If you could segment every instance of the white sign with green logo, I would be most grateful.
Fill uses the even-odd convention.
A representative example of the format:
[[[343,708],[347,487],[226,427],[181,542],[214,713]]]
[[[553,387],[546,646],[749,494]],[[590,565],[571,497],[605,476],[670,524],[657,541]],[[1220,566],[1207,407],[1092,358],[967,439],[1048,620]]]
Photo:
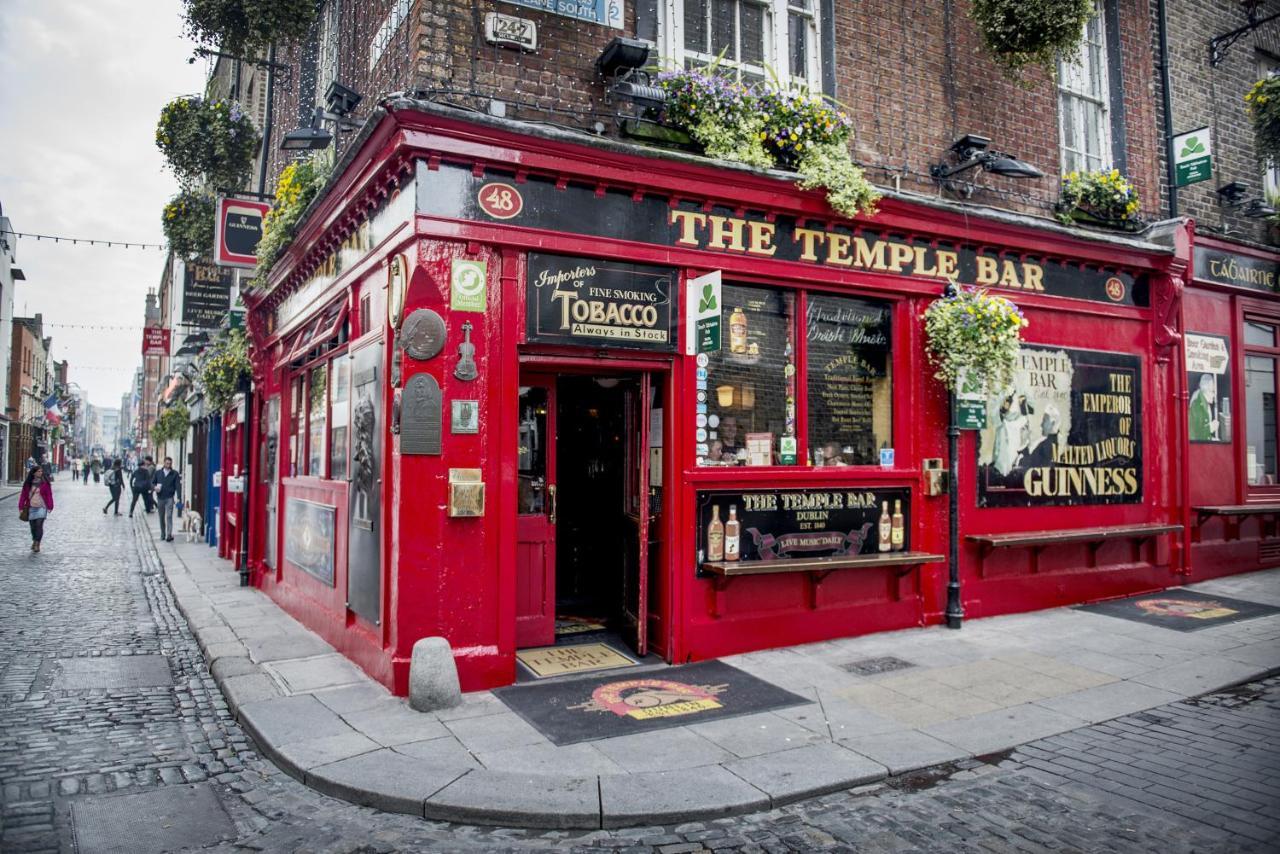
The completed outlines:
[[[1172,154],[1175,167],[1175,185],[1180,187],[1211,179],[1212,173],[1212,145],[1210,128],[1204,127],[1174,136],[1172,140]]]
[[[453,259],[451,271],[451,310],[463,312],[485,312],[487,303],[487,263],[483,261]]]
[[[718,352],[721,348],[722,276],[719,270],[686,281],[686,307],[687,327],[686,352],[688,356],[703,353]]]
[[[956,415],[957,425],[960,429],[977,430],[985,429],[987,425],[987,416],[985,386],[980,377],[964,369],[958,378],[956,388]]]

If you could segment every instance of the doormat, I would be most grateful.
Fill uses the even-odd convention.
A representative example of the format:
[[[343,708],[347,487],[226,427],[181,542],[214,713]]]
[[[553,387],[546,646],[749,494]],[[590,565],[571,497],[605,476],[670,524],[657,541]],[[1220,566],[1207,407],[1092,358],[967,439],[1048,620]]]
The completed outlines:
[[[810,701],[717,660],[663,669],[628,678],[617,675],[505,687],[493,691],[499,699],[557,746],[599,740],[806,704]]]
[[[1280,613],[1280,608],[1258,603],[1211,595],[1175,587],[1160,593],[1148,594],[1075,607],[1077,610],[1117,617],[1184,632],[1196,631],[1216,626]]]
[[[602,623],[585,618],[571,617],[567,616],[556,618],[554,633],[558,637],[606,630],[606,626]]]
[[[603,643],[591,643],[526,649],[517,651],[516,658],[537,677],[542,678],[580,672],[619,668],[633,665],[637,662]]]

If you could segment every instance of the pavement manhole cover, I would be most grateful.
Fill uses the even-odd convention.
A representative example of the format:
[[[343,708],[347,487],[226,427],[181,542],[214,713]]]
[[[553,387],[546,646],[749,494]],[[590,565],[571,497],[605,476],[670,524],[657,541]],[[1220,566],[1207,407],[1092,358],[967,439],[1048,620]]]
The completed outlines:
[[[204,847],[236,836],[236,830],[213,790],[207,785],[172,786],[136,794],[100,797],[81,800],[72,805],[73,826],[78,850],[81,854],[148,854]]]
[[[115,690],[152,687],[164,687],[173,685],[168,659],[160,655],[141,655],[59,659],[56,663],[56,669],[50,689],[65,691],[88,690]]]
[[[840,665],[845,670],[856,675],[867,676],[890,672],[915,667],[913,663],[891,656],[885,656],[860,660]]]

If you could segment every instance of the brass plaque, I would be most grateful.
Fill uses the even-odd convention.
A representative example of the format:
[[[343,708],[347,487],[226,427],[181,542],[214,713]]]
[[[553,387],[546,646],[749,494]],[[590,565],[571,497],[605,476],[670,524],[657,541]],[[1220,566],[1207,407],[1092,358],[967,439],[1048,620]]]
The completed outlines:
[[[401,334],[401,342],[406,353],[415,360],[426,360],[434,357],[443,349],[446,336],[446,329],[444,321],[436,311],[429,309],[417,309],[410,313],[403,323]]]
[[[633,665],[637,662],[601,642],[589,644],[566,645],[519,650],[516,654],[518,660],[536,676],[542,678],[570,673],[611,669]]]
[[[441,454],[442,414],[441,390],[434,377],[426,373],[419,373],[410,378],[403,392],[401,403],[401,453],[407,455],[437,455]]]
[[[453,517],[483,517],[485,509],[485,488],[480,469],[449,469],[449,497],[448,516]]]

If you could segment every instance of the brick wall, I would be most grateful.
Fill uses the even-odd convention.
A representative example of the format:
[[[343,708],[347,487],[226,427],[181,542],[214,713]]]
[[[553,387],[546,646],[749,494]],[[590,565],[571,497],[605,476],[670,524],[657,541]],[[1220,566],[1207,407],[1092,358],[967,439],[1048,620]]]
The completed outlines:
[[[1214,175],[1211,180],[1178,189],[1179,214],[1195,217],[1198,230],[1258,242],[1268,242],[1269,224],[1245,217],[1221,204],[1216,189],[1237,180],[1249,185],[1247,199],[1263,196],[1263,167],[1256,154],[1251,124],[1244,110],[1243,96],[1259,77],[1260,60],[1267,56],[1280,58],[1280,22],[1272,22],[1235,42],[1216,69],[1209,64],[1209,39],[1244,25],[1247,19],[1237,0],[1198,0],[1194,2],[1166,1],[1173,130],[1176,134],[1204,126],[1213,128]],[[1166,154],[1161,150],[1161,189],[1167,206]],[[1161,94],[1158,76],[1152,100],[1159,106]],[[1158,125],[1164,134],[1162,110],[1157,112]],[[1276,11],[1264,4],[1262,17]],[[1153,17],[1157,4],[1152,0]]]
[[[943,160],[950,142],[966,132],[989,136],[994,146],[1038,166],[1047,176],[1039,180],[1016,180],[978,172],[972,201],[1047,215],[1058,197],[1059,152],[1056,87],[1047,75],[1032,72],[1024,85],[1009,81],[986,56],[968,12],[969,0],[836,0],[835,6],[836,95],[856,119],[855,159],[867,166],[873,182],[931,195],[940,192],[928,173],[930,165]],[[634,34],[636,0],[627,1],[627,28],[616,30],[491,0],[414,0],[405,21],[395,30],[382,58],[369,70],[369,44],[396,0],[374,0],[342,4],[340,80],[367,96],[356,117],[367,116],[381,93],[410,89],[424,89],[433,99],[485,110],[490,97],[504,102],[507,117],[547,121],[588,129],[601,120],[612,133],[612,113],[592,64],[612,36]],[[1157,103],[1152,78],[1154,34],[1148,0],[1118,0],[1125,102],[1127,170],[1142,195],[1144,216],[1159,214]],[[306,114],[310,96],[305,78],[306,51],[294,46],[280,56],[296,70],[277,90],[275,143]],[[485,43],[483,17],[491,10],[535,20],[539,30],[539,50],[530,54]],[[277,174],[288,156],[276,151],[272,172]]]

